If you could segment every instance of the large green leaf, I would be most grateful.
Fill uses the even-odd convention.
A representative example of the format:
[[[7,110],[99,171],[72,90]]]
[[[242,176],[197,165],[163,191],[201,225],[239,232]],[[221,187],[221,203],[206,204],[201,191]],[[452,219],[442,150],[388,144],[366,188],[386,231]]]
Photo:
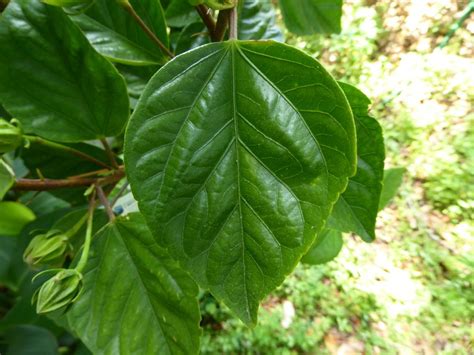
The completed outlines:
[[[342,248],[343,244],[342,234],[340,231],[328,229],[326,229],[322,232],[321,232],[317,239],[305,256],[301,260],[304,264],[317,265],[322,264],[330,261],[337,257]]]
[[[386,169],[384,172],[383,187],[381,193],[379,206],[379,210],[381,210],[387,206],[392,198],[397,194],[398,190],[401,185],[403,181],[403,176],[407,170],[404,168],[399,168],[401,167],[397,168]]]
[[[231,41],[204,46],[179,56],[165,66],[152,78],[140,100],[126,133],[125,152],[127,174],[140,208],[160,244],[166,247],[188,269],[203,288],[209,288],[215,297],[223,301],[247,324],[256,322],[259,301],[280,284],[293,269],[313,242],[316,234],[323,226],[333,204],[346,186],[348,177],[355,172],[355,133],[352,115],[343,92],[334,80],[317,61],[296,49],[276,42]]]
[[[126,87],[123,79],[109,62],[95,51],[81,32],[61,9],[43,4],[36,0],[12,0],[0,19],[0,47],[2,51],[0,58],[0,101],[11,114],[21,121],[26,132],[34,133],[52,140],[70,142],[117,135],[122,131],[129,114],[129,108]]]
[[[347,188],[341,196],[335,206],[328,223],[329,228],[337,229],[343,232],[353,232],[357,234],[365,241],[373,241],[375,237],[375,227],[382,186],[384,167],[385,151],[382,130],[378,122],[367,114],[370,101],[361,91],[351,85],[339,83],[347,96],[355,118],[357,137],[357,174],[350,178]]]
[[[95,238],[84,276],[84,292],[66,315],[69,326],[80,338],[94,354],[193,354],[198,352],[200,331],[199,326],[200,317],[197,299],[198,288],[193,281],[166,252],[155,243],[141,215],[136,213],[116,219],[114,223],[101,230]]]
[[[13,184],[15,180],[14,173],[10,166],[5,163],[1,157],[0,158],[0,202],[11,187]]]
[[[279,41],[283,41],[283,35],[276,23],[276,13],[270,0],[244,0],[239,18],[238,34],[239,39],[246,40],[271,39]]]
[[[289,31],[299,35],[308,35],[318,33],[339,33],[341,29],[342,0],[279,0],[280,6],[284,21]]]
[[[0,202],[0,235],[14,236],[21,232],[22,228],[27,224],[35,219],[35,215],[29,208],[22,204],[15,202]]]
[[[104,0],[96,0],[93,6],[84,14],[71,17],[82,29],[93,46],[103,55],[113,61],[130,65],[142,65],[163,64],[167,60],[159,48],[139,26],[135,20],[120,6],[118,1]],[[159,0],[130,0],[131,4],[139,15],[153,32],[164,44],[168,46],[168,38],[164,14]]]

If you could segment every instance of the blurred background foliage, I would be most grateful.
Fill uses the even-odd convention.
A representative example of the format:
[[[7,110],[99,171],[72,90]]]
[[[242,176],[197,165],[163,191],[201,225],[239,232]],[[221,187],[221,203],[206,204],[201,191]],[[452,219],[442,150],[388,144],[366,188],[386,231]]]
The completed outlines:
[[[343,30],[339,35],[299,37],[286,33],[287,42],[304,50],[325,64],[337,79],[357,85],[373,100],[372,113],[384,126],[387,149],[387,167],[403,166],[407,169],[402,186],[397,196],[379,216],[377,241],[368,245],[346,234],[344,249],[336,260],[321,266],[300,266],[277,291],[267,299],[260,312],[259,326],[252,330],[247,329],[207,294],[202,294],[204,336],[201,352],[211,354],[362,354],[472,354],[474,334],[474,242],[474,28],[474,13],[467,19],[445,47],[439,46],[470,1],[450,0],[345,0]]]

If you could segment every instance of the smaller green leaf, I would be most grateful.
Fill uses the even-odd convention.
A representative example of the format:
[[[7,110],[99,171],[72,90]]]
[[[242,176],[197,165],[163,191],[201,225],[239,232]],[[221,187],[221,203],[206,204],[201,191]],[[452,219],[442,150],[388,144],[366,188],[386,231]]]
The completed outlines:
[[[301,260],[304,264],[317,265],[322,264],[330,261],[337,257],[341,250],[343,245],[342,233],[340,231],[328,229],[325,229],[318,237],[305,256]]]
[[[299,35],[309,35],[319,33],[339,33],[341,30],[342,0],[279,0],[280,6],[284,21],[289,31]]]
[[[403,176],[407,170],[401,167],[396,168],[386,169],[384,173],[383,185],[380,200],[379,206],[379,210],[384,209],[389,203],[392,198],[394,198],[403,181]]]
[[[35,219],[35,215],[29,208],[24,205],[20,203],[14,202],[0,202],[0,235],[13,236],[19,234],[25,225],[29,223]]]
[[[96,50],[111,61],[128,65],[139,66],[163,64],[168,60],[157,46],[139,26],[130,14],[115,0],[96,0],[93,6],[84,14],[70,17],[79,26]],[[130,0],[130,4],[157,38],[167,47],[168,41],[164,13],[158,0]]]
[[[382,186],[385,152],[382,130],[378,122],[367,114],[370,101],[361,91],[350,85],[338,82],[346,95],[352,109],[356,125],[357,139],[357,174],[349,179],[348,186],[335,205],[327,224],[328,228],[334,229],[344,232],[353,232],[360,236],[363,240],[369,242],[375,240],[375,226]]]
[[[200,332],[199,325],[200,317],[197,299],[198,288],[193,281],[165,251],[157,245],[140,214],[135,213],[124,217],[120,217],[103,229],[95,236],[84,273],[84,292],[72,306],[65,316],[70,327],[94,354],[186,354],[198,353]]]
[[[12,187],[15,180],[14,175],[14,173],[10,166],[8,166],[0,157],[0,200],[2,200],[5,195],[10,188]]]
[[[112,64],[94,50],[80,30],[69,18],[62,9],[44,4],[36,0],[12,0],[0,19],[0,47],[2,51],[0,58],[0,100],[5,108],[20,121],[26,133],[33,133],[53,141],[74,142],[118,135],[122,132],[129,115],[129,104],[124,81]]]

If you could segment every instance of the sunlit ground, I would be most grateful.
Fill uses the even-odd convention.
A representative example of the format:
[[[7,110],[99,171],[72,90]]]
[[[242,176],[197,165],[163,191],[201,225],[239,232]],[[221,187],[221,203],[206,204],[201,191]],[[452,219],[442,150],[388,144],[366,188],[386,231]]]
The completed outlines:
[[[259,327],[248,330],[210,299],[204,308],[206,328],[202,352],[280,354],[305,353],[359,354],[363,353],[438,354],[472,354],[474,334],[474,240],[474,15],[470,18],[442,50],[439,45],[467,2],[450,0],[379,0],[353,1],[346,1],[344,33],[332,37],[289,38],[289,42],[314,55],[328,66],[336,78],[358,85],[373,101],[372,114],[379,119],[384,128],[387,148],[387,167],[404,166],[407,170],[403,185],[394,201],[380,215],[377,227],[378,239],[372,245],[347,234],[344,249],[335,261],[320,267],[299,267],[278,291],[268,298],[261,310]]]

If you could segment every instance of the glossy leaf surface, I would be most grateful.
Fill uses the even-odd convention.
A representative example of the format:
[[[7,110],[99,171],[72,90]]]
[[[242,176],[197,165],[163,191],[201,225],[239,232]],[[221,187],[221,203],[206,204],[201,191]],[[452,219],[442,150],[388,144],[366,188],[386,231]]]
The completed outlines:
[[[318,237],[318,238],[307,253],[301,260],[304,264],[317,265],[322,264],[330,261],[337,257],[341,250],[343,245],[342,232],[335,230],[325,229]]]
[[[160,69],[150,82],[140,100],[126,133],[125,151],[126,169],[135,196],[157,240],[170,251],[204,288],[209,288],[216,298],[224,302],[247,324],[256,323],[258,303],[284,280],[313,242],[316,234],[323,226],[333,204],[346,186],[348,176],[355,173],[355,134],[352,114],[340,87],[316,60],[293,48],[276,42],[231,41],[201,47],[178,57]]]
[[[276,13],[270,0],[244,0],[239,17],[239,24],[238,28],[239,34],[239,39],[246,40],[272,39],[279,41],[283,41],[283,35],[281,30],[276,24]]]
[[[403,176],[407,170],[404,168],[399,168],[393,168],[384,170],[384,175],[382,191],[380,196],[379,211],[386,207],[389,203],[396,195],[403,181]]]
[[[289,31],[299,35],[309,35],[317,33],[339,33],[341,29],[342,0],[279,0],[280,6],[284,21]]]
[[[93,49],[81,32],[61,9],[33,0],[13,0],[0,18],[0,47],[2,51],[0,58],[0,100],[7,110],[21,122],[25,131],[58,141],[72,142],[120,134],[127,120],[129,113],[128,101],[125,83],[114,67]]]
[[[200,317],[198,304],[196,298],[198,290],[194,282],[165,251],[155,243],[141,215],[134,213],[125,218],[119,218],[99,232],[94,238],[90,256],[84,274],[84,292],[77,301],[66,314],[68,324],[94,354],[150,354],[154,353],[167,354],[193,354],[198,352],[200,331],[199,326]]]
[[[80,27],[96,50],[106,57],[115,62],[131,65],[142,65],[163,64],[167,60],[157,45],[149,38],[125,9],[117,1],[103,0],[96,0],[93,6],[84,14],[71,17]],[[138,14],[152,31],[164,44],[168,46],[168,38],[164,16],[159,0],[130,0],[131,4]]]
[[[337,229],[343,232],[353,232],[357,234],[365,241],[371,241],[375,239],[375,226],[382,185],[384,167],[385,151],[382,130],[378,122],[367,114],[370,101],[363,93],[351,85],[340,83],[350,103],[355,118],[357,137],[357,174],[350,178],[347,188],[341,196],[335,206],[328,223],[329,228]]]
[[[8,166],[0,157],[0,202],[11,187],[15,181],[14,174],[10,166]]]
[[[27,207],[21,203],[13,202],[7,201],[9,202],[0,202],[0,235],[14,236],[20,233],[23,227],[35,219],[34,213]]]

